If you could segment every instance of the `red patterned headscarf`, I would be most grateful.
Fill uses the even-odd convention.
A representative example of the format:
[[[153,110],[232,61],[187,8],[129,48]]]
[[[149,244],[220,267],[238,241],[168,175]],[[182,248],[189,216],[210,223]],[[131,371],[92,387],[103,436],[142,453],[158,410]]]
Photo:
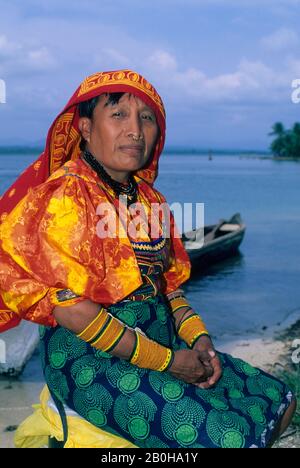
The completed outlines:
[[[137,172],[138,176],[152,185],[158,173],[158,161],[164,145],[165,137],[165,110],[161,99],[153,86],[142,75],[130,70],[117,70],[119,71],[102,72],[91,75],[84,80],[73,95],[63,110],[54,121],[48,132],[45,149],[38,159],[27,168],[0,199],[0,222],[26,194],[28,189],[36,186],[46,181],[51,174],[69,160],[74,160],[79,157],[81,136],[78,127],[79,115],[78,104],[105,93],[120,92],[130,93],[138,97],[146,103],[155,113],[160,132],[160,137],[158,141],[152,158],[146,167]]]
[[[81,136],[78,127],[79,116],[78,104],[105,93],[119,92],[130,93],[141,99],[154,111],[160,131],[160,136],[155,148],[153,156],[146,166],[136,173],[141,179],[152,185],[158,173],[158,161],[164,145],[165,137],[165,112],[162,100],[152,85],[141,75],[131,70],[117,70],[119,71],[102,72],[91,75],[84,80],[73,95],[63,110],[54,121],[48,133],[45,150],[36,161],[31,164],[18,178],[0,199],[0,224],[7,215],[27,193],[29,189],[34,187],[46,181],[51,174],[58,169],[68,160],[75,160],[79,157]],[[18,318],[11,319],[11,314],[0,297],[0,311],[3,318],[7,312],[9,324],[6,328],[10,328],[18,323]]]

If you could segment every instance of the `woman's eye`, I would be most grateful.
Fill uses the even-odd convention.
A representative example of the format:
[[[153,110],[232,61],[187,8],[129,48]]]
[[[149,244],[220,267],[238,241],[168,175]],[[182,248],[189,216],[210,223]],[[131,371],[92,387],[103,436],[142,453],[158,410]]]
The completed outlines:
[[[152,121],[154,121],[154,118],[152,114],[143,114],[142,117],[142,119]]]
[[[121,117],[122,113],[118,111],[113,113],[113,117]]]

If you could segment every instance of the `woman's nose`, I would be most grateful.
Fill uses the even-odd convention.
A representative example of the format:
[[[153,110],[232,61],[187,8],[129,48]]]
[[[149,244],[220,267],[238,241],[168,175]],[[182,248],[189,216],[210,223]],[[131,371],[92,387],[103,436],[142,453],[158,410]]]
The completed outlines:
[[[142,129],[141,120],[139,116],[140,115],[131,115],[129,121],[128,119],[127,135],[130,136],[134,137],[139,139],[142,138]]]

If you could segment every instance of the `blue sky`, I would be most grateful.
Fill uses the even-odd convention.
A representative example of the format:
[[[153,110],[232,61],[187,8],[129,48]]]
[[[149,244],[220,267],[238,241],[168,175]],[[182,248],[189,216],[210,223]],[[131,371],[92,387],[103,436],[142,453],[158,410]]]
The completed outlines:
[[[246,149],[267,149],[270,142],[268,134],[273,123],[280,120],[288,127],[300,119],[300,105],[291,102],[292,80],[300,78],[300,0],[84,0],[65,1],[61,0],[0,0],[0,79],[5,80],[7,92],[6,104],[0,104],[0,144],[17,144],[41,142],[53,120],[85,76],[96,71],[131,68],[145,75],[155,86],[164,100],[167,112],[167,146],[184,146],[205,148]]]

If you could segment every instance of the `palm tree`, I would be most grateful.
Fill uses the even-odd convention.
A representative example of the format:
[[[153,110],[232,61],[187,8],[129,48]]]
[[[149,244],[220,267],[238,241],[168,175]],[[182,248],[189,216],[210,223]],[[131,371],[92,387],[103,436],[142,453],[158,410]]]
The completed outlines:
[[[277,122],[273,125],[272,129],[273,131],[268,135],[276,135],[280,136],[284,134],[285,132],[284,126],[281,122]]]
[[[281,122],[276,122],[272,128],[272,132],[268,134],[276,137],[273,141],[270,146],[272,152],[275,156],[286,157],[300,158],[300,123],[296,122],[292,129],[285,129]]]
[[[271,144],[271,149],[273,154],[277,156],[282,156],[284,155],[285,145],[284,138],[285,140],[285,134],[286,132],[282,123],[281,122],[276,122],[273,126],[272,128],[272,132],[268,134],[271,136],[275,135],[276,137]]]
[[[295,157],[300,157],[300,123],[295,123],[292,130],[293,134],[293,138],[294,152]]]

